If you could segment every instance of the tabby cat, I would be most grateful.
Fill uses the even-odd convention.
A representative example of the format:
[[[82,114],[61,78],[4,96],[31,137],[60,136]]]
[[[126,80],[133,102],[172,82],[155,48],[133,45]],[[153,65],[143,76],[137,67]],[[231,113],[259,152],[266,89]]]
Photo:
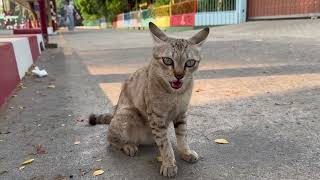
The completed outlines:
[[[179,39],[168,37],[153,23],[149,23],[149,28],[154,40],[153,57],[148,65],[138,70],[134,73],[124,82],[118,102],[113,114],[103,114],[99,115],[91,114],[89,118],[90,125],[101,124],[110,124],[108,132],[107,138],[111,145],[121,150],[128,156],[135,156],[138,151],[139,144],[151,144],[155,142],[159,148],[162,160],[162,164],[160,170],[160,174],[164,176],[172,177],[177,174],[177,167],[172,146],[168,138],[168,128],[170,123],[173,122],[177,141],[177,147],[181,158],[186,161],[192,163],[197,161],[199,157],[195,151],[191,150],[187,142],[187,123],[186,114],[192,93],[193,83],[193,74],[198,68],[201,59],[200,48],[209,34],[209,28],[205,28],[189,39]]]

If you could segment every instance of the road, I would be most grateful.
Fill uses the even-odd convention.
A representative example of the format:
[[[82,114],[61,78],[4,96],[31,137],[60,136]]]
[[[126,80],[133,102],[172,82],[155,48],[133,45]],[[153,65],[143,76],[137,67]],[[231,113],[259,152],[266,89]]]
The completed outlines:
[[[202,158],[195,164],[189,164],[177,158],[178,172],[177,179],[318,179],[320,175],[320,58],[320,20],[297,20],[295,21],[270,21],[254,22],[238,25],[211,28],[212,33],[203,49],[203,58],[199,71],[195,77],[195,87],[188,114],[189,144]],[[28,76],[23,80],[23,84],[0,112],[0,179],[9,180],[31,179],[35,180],[50,179],[163,179],[159,174],[160,163],[154,158],[159,154],[157,147],[141,147],[137,156],[132,158],[108,146],[106,139],[107,126],[88,127],[86,117],[92,112],[109,112],[116,103],[121,83],[138,68],[149,63],[153,41],[147,31],[107,30],[76,30],[74,33],[63,32],[51,37],[51,41],[59,43],[59,48],[45,50],[37,64],[40,68],[44,68],[49,72],[49,77],[41,78]],[[167,33],[175,36],[188,37],[197,31]],[[93,177],[92,172],[99,167],[105,171],[101,176]],[[218,138],[226,139],[231,143],[222,145],[213,141]],[[32,158],[33,162],[20,169],[22,161]],[[176,151],[176,144],[171,130],[171,140]],[[56,88],[47,88],[52,84]]]

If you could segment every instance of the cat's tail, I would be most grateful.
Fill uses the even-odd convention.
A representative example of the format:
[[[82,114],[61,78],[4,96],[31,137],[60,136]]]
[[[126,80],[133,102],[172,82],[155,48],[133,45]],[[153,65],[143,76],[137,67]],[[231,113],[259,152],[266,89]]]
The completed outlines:
[[[106,114],[91,114],[89,117],[89,123],[90,125],[103,124],[110,124],[111,120],[113,116],[113,115],[109,113],[104,113]]]

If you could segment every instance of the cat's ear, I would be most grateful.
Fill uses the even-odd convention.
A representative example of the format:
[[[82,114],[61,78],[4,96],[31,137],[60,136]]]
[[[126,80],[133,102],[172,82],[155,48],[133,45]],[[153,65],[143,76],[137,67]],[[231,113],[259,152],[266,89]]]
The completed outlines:
[[[189,39],[189,40],[191,43],[200,47],[205,41],[208,36],[209,32],[210,31],[208,27],[206,27]]]
[[[151,33],[155,43],[162,43],[167,41],[168,39],[168,38],[154,23],[150,22],[149,23],[149,29]]]

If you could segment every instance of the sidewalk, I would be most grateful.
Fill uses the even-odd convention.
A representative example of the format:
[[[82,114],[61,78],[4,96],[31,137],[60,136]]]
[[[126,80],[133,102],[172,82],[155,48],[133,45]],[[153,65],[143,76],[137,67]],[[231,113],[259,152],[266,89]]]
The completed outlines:
[[[237,26],[212,28],[212,35],[203,49],[204,58],[201,63],[201,67],[195,77],[196,81],[188,116],[189,145],[202,157],[197,164],[187,164],[177,157],[178,173],[176,179],[316,179],[320,176],[320,131],[320,106],[320,44],[319,39],[310,36],[319,37],[314,30],[318,25],[301,20],[298,24],[294,25],[286,21],[254,22]],[[79,30],[73,33],[65,33],[52,37],[52,42],[58,42],[62,47],[45,51],[37,63],[40,68],[45,68],[49,74],[47,78],[26,77],[21,88],[5,107],[0,112],[0,179],[51,179],[64,177],[70,179],[164,179],[159,174],[160,163],[154,159],[159,153],[156,147],[141,147],[137,157],[130,158],[108,146],[106,139],[107,126],[99,126],[91,127],[87,125],[86,119],[90,112],[108,112],[116,102],[120,86],[129,74],[149,61],[152,43],[149,33],[141,31],[130,32],[111,30]],[[34,157],[35,161],[19,171],[21,162]],[[225,138],[231,143],[223,146],[213,142],[218,138]],[[93,177],[92,172],[97,168],[101,168],[106,172],[98,177]],[[189,35],[196,31],[173,33],[180,36]],[[35,148],[39,143],[43,149],[42,153]],[[303,38],[300,34],[294,36],[295,32],[305,32]],[[278,26],[278,30],[266,29],[272,26]],[[175,139],[171,137],[173,146],[176,152]],[[286,28],[287,35],[279,32]],[[285,26],[298,26],[297,30]],[[256,31],[263,35],[255,36]]]

